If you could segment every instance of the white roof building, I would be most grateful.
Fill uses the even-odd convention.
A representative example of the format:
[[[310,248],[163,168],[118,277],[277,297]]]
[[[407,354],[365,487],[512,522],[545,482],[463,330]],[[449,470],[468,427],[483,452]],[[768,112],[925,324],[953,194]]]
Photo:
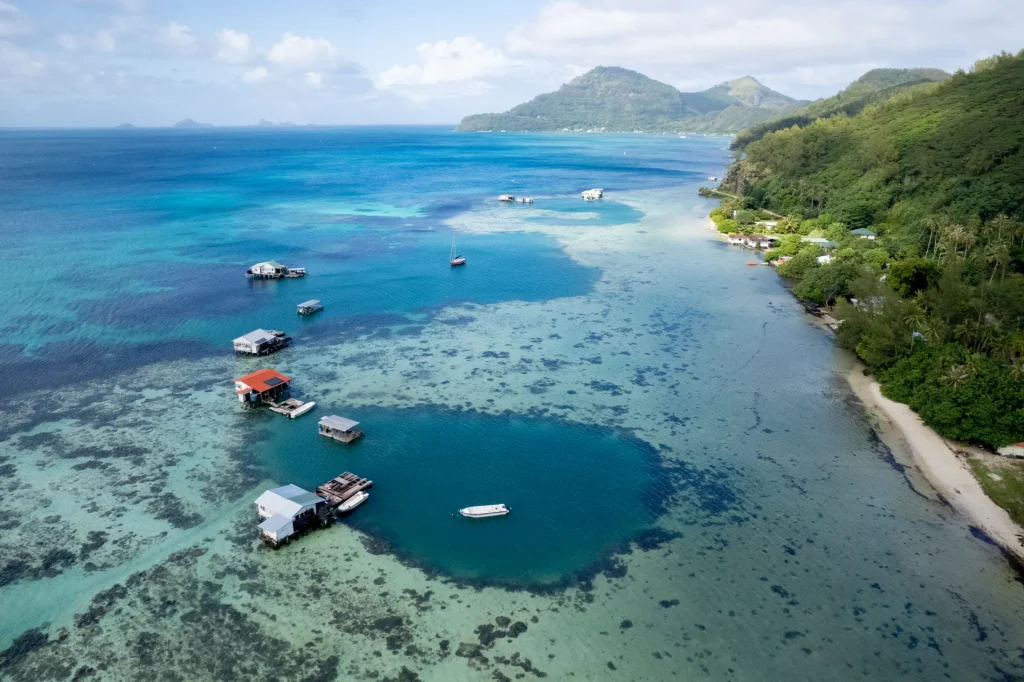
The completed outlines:
[[[290,536],[295,532],[295,521],[302,517],[308,517],[316,513],[316,509],[321,505],[326,504],[326,500],[297,486],[291,484],[266,491],[255,501],[260,517],[264,519],[259,525],[261,533],[276,545]],[[308,526],[308,518],[303,518],[303,522]]]
[[[327,502],[323,498],[292,484],[265,491],[255,502],[258,508],[260,516],[264,518],[270,518],[278,514],[289,517],[294,517],[310,509],[315,509],[318,504]]]

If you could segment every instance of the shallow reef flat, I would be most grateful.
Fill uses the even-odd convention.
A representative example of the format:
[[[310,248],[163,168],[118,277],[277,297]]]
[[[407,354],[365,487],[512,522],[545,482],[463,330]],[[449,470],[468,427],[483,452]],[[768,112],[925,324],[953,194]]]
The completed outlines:
[[[385,523],[388,478],[377,477],[371,501],[347,522],[272,552],[257,543],[251,503],[260,489],[308,466],[387,471],[391,433],[375,436],[373,420],[359,449],[322,452],[293,434],[315,429],[313,416],[295,421],[242,413],[227,381],[254,363],[220,357],[149,365],[132,373],[20,398],[5,417],[0,443],[4,563],[0,610],[16,616],[0,625],[0,678],[15,680],[67,679],[494,680],[529,679],[953,679],[1022,675],[1023,593],[1003,558],[930,494],[902,457],[879,442],[857,402],[835,370],[832,342],[808,323],[769,269],[744,267],[745,255],[707,237],[704,205],[690,186],[615,197],[644,218],[598,225],[544,224],[534,214],[489,205],[458,214],[448,223],[467,233],[538,231],[554,237],[574,261],[602,272],[590,293],[564,298],[431,308],[397,321],[308,341],[272,358],[318,406],[316,414],[379,415],[379,424],[421,419],[522,422],[557,439],[561,429],[594,429],[595,438],[619,438],[623,447],[593,457],[562,444],[547,453],[552,471],[616,466],[615,452],[645,476],[627,495],[606,494],[630,522],[582,543],[558,517],[559,505],[574,509],[568,482],[564,500],[547,496],[492,522],[558,523],[565,543],[582,548],[544,576],[521,570],[456,570],[442,561],[462,536],[445,531],[404,538]],[[462,499],[473,491],[455,490],[450,507],[508,500]],[[425,452],[418,466],[443,469],[453,463]],[[538,504],[550,505],[549,517],[530,515]]]

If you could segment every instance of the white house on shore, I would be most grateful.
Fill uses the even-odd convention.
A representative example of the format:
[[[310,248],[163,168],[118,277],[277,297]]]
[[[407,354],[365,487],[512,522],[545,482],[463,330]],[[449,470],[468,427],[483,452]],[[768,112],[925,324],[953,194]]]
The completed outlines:
[[[733,245],[743,245],[745,240],[745,235],[741,234],[729,234],[728,237],[729,243]]]
[[[259,525],[262,538],[274,545],[280,544],[294,534],[315,523],[317,511],[328,503],[325,499],[292,484],[265,491],[255,502],[260,518],[264,520]]]

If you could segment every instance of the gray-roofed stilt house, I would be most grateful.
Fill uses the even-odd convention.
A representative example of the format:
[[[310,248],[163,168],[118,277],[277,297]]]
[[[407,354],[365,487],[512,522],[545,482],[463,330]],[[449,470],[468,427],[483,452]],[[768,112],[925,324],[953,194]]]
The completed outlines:
[[[303,315],[309,315],[325,309],[320,300],[309,300],[297,305],[297,313]]]
[[[290,484],[266,491],[255,501],[260,518],[264,520],[259,525],[261,539],[275,547],[287,541],[292,537],[311,528],[330,524],[329,506],[326,499],[294,485]]]
[[[346,443],[351,443],[364,435],[363,431],[356,428],[359,424],[358,422],[342,417],[335,415],[329,415],[320,419],[319,424],[319,431],[321,435]]]

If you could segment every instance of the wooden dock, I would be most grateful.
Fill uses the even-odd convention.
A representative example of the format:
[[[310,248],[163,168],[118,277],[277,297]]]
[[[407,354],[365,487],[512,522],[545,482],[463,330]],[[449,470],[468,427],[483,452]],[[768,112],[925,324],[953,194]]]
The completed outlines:
[[[345,472],[316,488],[316,494],[326,499],[331,507],[335,508],[357,493],[372,487],[373,483],[370,479],[363,478],[351,472]]]

